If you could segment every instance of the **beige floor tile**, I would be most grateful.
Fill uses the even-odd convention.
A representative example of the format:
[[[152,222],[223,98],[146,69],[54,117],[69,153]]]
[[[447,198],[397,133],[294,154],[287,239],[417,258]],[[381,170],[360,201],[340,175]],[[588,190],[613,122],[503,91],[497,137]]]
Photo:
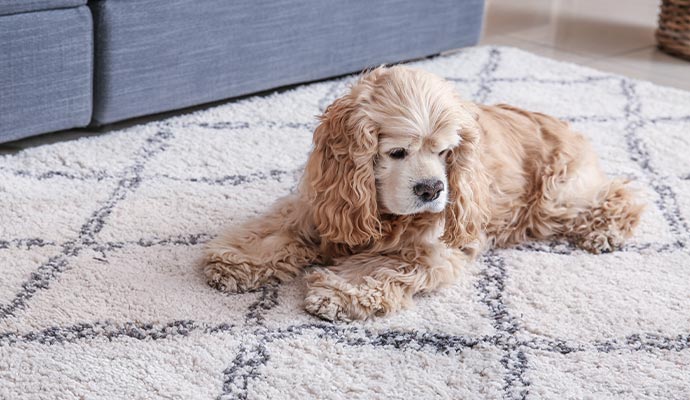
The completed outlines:
[[[548,25],[551,19],[551,12],[550,10],[553,0],[525,0],[517,1],[495,0],[488,0],[486,5],[484,30],[483,37],[490,37],[496,35],[502,35]]]
[[[532,53],[562,61],[571,62],[602,70],[653,82],[657,84],[690,90],[690,63],[667,55],[656,49],[654,37],[656,26],[658,2],[654,0],[628,0],[624,2],[613,0],[528,0],[519,2],[512,0],[488,0],[484,33],[480,44],[516,47]]]
[[[495,35],[484,38],[480,41],[480,45],[485,45],[508,46],[518,48],[528,52],[549,58],[572,63],[583,64],[590,60],[590,58],[580,54],[561,50],[551,47],[530,42],[507,35]]]
[[[656,25],[658,4],[654,1],[637,0],[629,1],[574,0],[553,0],[548,7],[547,22],[524,30],[516,30],[507,34],[517,38],[592,57],[600,57],[622,53],[654,44],[654,32]],[[507,5],[505,0],[489,3],[488,16],[503,14],[499,11],[490,11],[503,9],[508,10],[516,5]],[[514,18],[530,19],[515,13]],[[491,26],[493,22],[487,19],[487,26]],[[510,18],[505,15],[502,19]]]
[[[674,87],[686,90],[690,90],[690,62],[672,57],[661,52],[654,47],[650,47],[645,49],[617,56],[586,62],[584,64],[593,68],[653,82],[660,85]]]
[[[647,72],[649,76],[662,75],[686,81],[690,81],[690,61],[671,56],[661,51],[654,46],[651,46],[644,49],[606,58],[602,60],[611,63],[623,64],[632,68]]]

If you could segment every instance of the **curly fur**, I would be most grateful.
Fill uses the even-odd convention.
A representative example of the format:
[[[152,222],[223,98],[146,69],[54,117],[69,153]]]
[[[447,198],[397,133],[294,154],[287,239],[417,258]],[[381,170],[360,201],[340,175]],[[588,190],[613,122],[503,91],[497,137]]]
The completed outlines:
[[[326,109],[314,134],[314,146],[297,193],[280,200],[267,214],[219,236],[207,246],[204,270],[211,285],[232,292],[255,289],[271,281],[285,282],[301,274],[306,265],[326,265],[307,274],[306,311],[328,320],[352,320],[387,314],[410,304],[413,294],[434,290],[455,281],[463,266],[489,245],[506,246],[534,239],[566,237],[587,251],[597,253],[617,249],[633,232],[643,208],[621,180],[611,180],[602,173],[595,154],[586,139],[555,118],[505,105],[489,106],[462,101],[448,82],[424,71],[399,66],[376,69],[367,73],[345,94]],[[443,187],[436,200],[421,203],[411,189],[415,183],[431,178]],[[411,154],[407,159],[393,159],[395,150]]]

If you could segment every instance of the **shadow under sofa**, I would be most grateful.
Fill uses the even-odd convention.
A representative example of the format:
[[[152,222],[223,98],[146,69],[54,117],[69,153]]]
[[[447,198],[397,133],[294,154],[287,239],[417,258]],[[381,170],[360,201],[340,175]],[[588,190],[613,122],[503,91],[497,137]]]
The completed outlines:
[[[368,67],[418,58],[474,44],[478,41],[484,9],[484,0],[443,0],[424,2],[415,0],[343,1],[295,0],[288,1],[270,0],[240,1],[214,0],[97,0],[88,2],[79,0],[0,0],[0,143],[58,130],[110,123],[244,95],[287,85],[317,80],[358,71]]]

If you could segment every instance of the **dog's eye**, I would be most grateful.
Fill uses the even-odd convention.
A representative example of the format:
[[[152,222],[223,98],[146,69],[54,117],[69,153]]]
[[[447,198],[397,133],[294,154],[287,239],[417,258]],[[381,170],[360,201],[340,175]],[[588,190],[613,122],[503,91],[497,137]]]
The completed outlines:
[[[391,151],[388,153],[391,158],[396,159],[403,159],[406,157],[407,153],[406,149],[400,148],[399,149],[395,149]]]
[[[439,156],[443,157],[447,155],[448,154],[450,150],[448,149],[446,149],[438,153],[439,155]]]

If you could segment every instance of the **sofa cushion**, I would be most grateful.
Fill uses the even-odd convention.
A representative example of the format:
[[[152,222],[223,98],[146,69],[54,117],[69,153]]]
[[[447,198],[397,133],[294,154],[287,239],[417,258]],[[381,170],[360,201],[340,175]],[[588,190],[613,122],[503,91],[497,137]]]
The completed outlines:
[[[0,0],[0,15],[6,15],[26,12],[39,11],[53,9],[73,7],[83,5],[87,3],[87,0]]]
[[[0,142],[9,141],[37,134],[87,125],[91,117],[92,93],[93,36],[91,14],[87,6],[80,7],[0,16]]]

